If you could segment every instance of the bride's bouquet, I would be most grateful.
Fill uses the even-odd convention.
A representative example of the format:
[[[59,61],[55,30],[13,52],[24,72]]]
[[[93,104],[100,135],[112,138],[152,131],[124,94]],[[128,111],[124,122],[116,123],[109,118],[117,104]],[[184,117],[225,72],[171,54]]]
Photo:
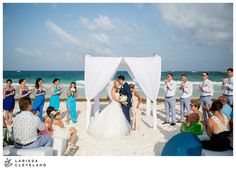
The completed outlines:
[[[72,97],[76,91],[76,89],[75,88],[71,88],[70,90],[71,92]]]
[[[127,99],[128,99],[126,95],[121,95],[119,98],[119,100],[122,104],[127,105],[128,103],[127,104]]]

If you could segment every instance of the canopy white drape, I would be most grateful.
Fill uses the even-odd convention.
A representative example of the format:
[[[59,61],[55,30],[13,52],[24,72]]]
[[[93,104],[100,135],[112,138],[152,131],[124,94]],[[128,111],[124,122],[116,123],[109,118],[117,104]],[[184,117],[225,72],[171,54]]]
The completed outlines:
[[[122,57],[114,57],[110,58],[106,57],[93,57],[89,55],[86,55],[85,58],[85,93],[87,101],[87,112],[86,127],[88,128],[90,122],[91,110],[91,104],[90,100],[94,98],[100,93],[102,89],[104,89],[107,84],[111,81],[111,79],[122,59]]]
[[[152,100],[154,104],[153,105],[153,126],[154,130],[157,126],[156,109],[156,98],[157,100],[160,85],[161,73],[161,60],[160,56],[156,55],[153,57],[123,57],[123,61],[121,57],[94,57],[87,55],[85,57],[85,93],[87,101],[87,112],[86,127],[88,128],[90,122],[91,108],[91,104],[90,100],[94,98],[97,100],[96,96],[100,93],[111,80],[119,65],[122,61],[123,66],[126,65],[131,73],[135,80],[139,85],[148,99],[147,111],[150,111],[150,100]]]
[[[153,102],[153,128],[156,129],[157,125],[156,105],[156,102],[158,95],[160,85],[161,75],[161,60],[160,56],[157,56],[153,57],[141,57],[143,58],[137,57],[128,57],[124,58],[131,71],[136,79],[136,80],[146,96],[147,96],[147,105],[149,104],[148,99],[149,97]],[[149,107],[146,108],[149,109]]]

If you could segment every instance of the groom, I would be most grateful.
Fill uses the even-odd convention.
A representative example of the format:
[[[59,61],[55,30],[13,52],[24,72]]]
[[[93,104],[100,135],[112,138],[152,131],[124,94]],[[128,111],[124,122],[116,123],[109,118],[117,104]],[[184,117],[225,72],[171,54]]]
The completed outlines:
[[[131,102],[132,94],[128,83],[126,82],[125,81],[125,76],[123,75],[119,75],[117,81],[118,79],[118,81],[121,86],[120,91],[119,90],[120,95],[126,95],[127,97],[127,104],[122,104],[122,110],[125,116],[129,123],[131,123],[130,120],[130,114]]]

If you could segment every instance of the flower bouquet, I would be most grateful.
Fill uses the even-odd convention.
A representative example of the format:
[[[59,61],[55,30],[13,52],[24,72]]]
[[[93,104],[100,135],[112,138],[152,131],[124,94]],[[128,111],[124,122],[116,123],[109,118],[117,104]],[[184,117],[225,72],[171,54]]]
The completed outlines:
[[[126,95],[122,95],[119,97],[119,101],[124,105],[125,105],[129,104],[127,102],[128,97]]]
[[[44,95],[46,91],[43,87],[40,91],[40,93],[44,93]]]
[[[70,90],[71,92],[72,97],[76,91],[76,89],[75,88],[71,88]]]

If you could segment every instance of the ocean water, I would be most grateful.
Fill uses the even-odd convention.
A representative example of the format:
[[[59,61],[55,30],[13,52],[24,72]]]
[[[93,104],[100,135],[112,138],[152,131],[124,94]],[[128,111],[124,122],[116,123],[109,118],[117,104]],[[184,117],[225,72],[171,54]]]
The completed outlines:
[[[79,93],[79,98],[84,98],[85,96],[84,85],[84,71],[3,71],[3,78],[4,82],[8,79],[12,79],[13,83],[13,85],[18,91],[19,86],[18,81],[22,78],[26,79],[27,81],[28,86],[29,86],[33,87],[35,82],[36,78],[40,78],[39,77],[43,79],[44,86],[46,87],[47,91],[46,97],[50,97],[49,90],[50,86],[52,85],[52,81],[56,78],[59,78],[61,82],[60,86],[62,86],[64,90],[63,95],[62,93],[61,98],[66,98],[65,94],[68,87],[71,82],[76,82]],[[193,97],[199,97],[200,95],[199,91],[197,89],[198,84],[202,81],[201,72],[189,72],[178,71],[176,72],[172,72],[174,76],[174,80],[179,84],[181,83],[181,75],[184,73],[188,75],[188,79],[193,83]],[[214,96],[212,97],[216,98],[222,94],[221,87],[221,85],[222,79],[226,77],[226,73],[222,72],[209,72],[209,79],[213,81],[214,87]],[[164,91],[163,87],[164,85],[163,80],[166,78],[167,72],[162,72],[161,80],[161,84],[159,92],[159,97],[162,98],[164,97]],[[123,74],[126,78],[127,83],[132,82],[133,82],[131,78],[127,72],[123,71],[118,71],[114,76],[115,79],[119,74]],[[105,88],[102,92],[101,98],[102,97],[106,97],[107,95],[107,89]],[[137,89],[143,97],[144,96],[145,96],[142,91],[137,84]],[[177,91],[177,96],[179,96],[181,92]],[[5,86],[5,82],[3,85]]]

